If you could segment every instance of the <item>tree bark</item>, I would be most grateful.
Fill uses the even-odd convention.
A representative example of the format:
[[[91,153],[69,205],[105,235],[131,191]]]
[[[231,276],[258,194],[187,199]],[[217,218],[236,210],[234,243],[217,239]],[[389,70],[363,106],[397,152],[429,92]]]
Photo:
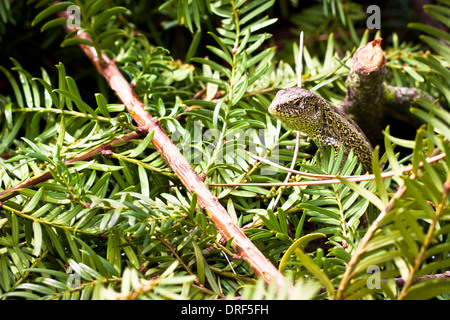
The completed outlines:
[[[347,90],[346,97],[341,107],[345,112],[350,114],[364,132],[373,145],[379,144],[382,140],[381,127],[382,129],[383,114],[382,110],[383,104],[383,87],[386,70],[386,59],[381,48],[381,39],[379,38],[359,48],[354,54],[352,67],[347,79]]]

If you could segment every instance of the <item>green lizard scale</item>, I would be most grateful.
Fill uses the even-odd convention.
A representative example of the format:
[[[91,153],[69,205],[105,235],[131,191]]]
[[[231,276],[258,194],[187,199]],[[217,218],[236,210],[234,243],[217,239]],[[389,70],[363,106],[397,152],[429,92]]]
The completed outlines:
[[[369,141],[363,132],[353,120],[329,102],[311,91],[297,87],[293,87],[288,89],[279,91],[269,107],[269,113],[280,120],[288,126],[295,130],[303,132],[313,140],[320,149],[328,145],[333,146],[337,151],[342,145],[346,157],[352,148],[365,171],[371,171],[373,149]]]

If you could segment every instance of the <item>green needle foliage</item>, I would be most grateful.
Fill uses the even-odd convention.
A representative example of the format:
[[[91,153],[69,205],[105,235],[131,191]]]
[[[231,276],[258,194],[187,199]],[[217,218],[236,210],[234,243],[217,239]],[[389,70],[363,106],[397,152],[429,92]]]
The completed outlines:
[[[449,299],[450,280],[437,277],[450,269],[449,193],[450,189],[450,85],[448,35],[440,29],[413,22],[408,26],[423,33],[416,43],[401,41],[396,34],[383,44],[388,62],[386,84],[421,89],[440,103],[416,99],[412,107],[392,106],[414,124],[415,136],[397,138],[395,125],[385,128],[385,145],[375,150],[373,169],[375,180],[352,182],[340,177],[362,172],[352,153],[343,164],[341,151],[336,157],[331,149],[315,152],[307,139],[299,139],[300,153],[294,158],[295,134],[266,112],[277,90],[297,84],[296,66],[298,45],[290,40],[277,49],[279,42],[271,34],[283,20],[292,20],[293,38],[305,31],[302,85],[336,104],[343,101],[353,50],[371,39],[370,32],[357,33],[358,24],[367,18],[363,6],[344,0],[320,1],[291,15],[288,10],[296,1],[248,0],[90,1],[28,1],[33,15],[29,19],[27,33],[42,34],[58,44],[57,52],[66,52],[68,45],[87,44],[113,58],[150,114],[160,120],[161,125],[229,213],[233,220],[286,277],[286,290],[278,293],[274,285],[265,285],[222,237],[207,214],[197,204],[197,196],[188,192],[151,143],[152,134],[143,137],[120,101],[99,81],[96,88],[84,84],[69,62],[56,60],[50,69],[44,61],[35,60],[39,72],[27,71],[18,55],[2,62],[0,73],[9,90],[0,93],[0,299],[209,299],[241,296],[246,299],[287,299],[287,288],[294,283],[295,299]],[[251,158],[244,150],[288,168],[294,160],[297,169],[310,173],[338,175],[342,183],[288,187],[216,187],[211,184],[250,182],[284,182],[287,173]],[[51,34],[69,21],[54,14],[79,8],[79,27],[90,36],[90,40],[76,38],[74,32],[55,40]],[[0,1],[0,37],[8,33],[5,24],[15,24],[16,2]],[[447,0],[425,7],[426,12],[448,27],[450,7]],[[95,79],[91,65],[80,65],[77,70]],[[381,177],[380,163],[386,163],[385,171],[394,171],[393,177]],[[293,175],[290,181],[303,182],[314,179]],[[427,158],[444,154],[439,160],[428,164]],[[401,171],[410,162],[413,170]]]

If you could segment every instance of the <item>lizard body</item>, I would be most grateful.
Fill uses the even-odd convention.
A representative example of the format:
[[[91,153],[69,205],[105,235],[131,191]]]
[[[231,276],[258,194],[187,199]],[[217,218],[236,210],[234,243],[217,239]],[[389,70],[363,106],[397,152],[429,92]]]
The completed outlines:
[[[328,145],[333,146],[337,152],[342,145],[344,149],[345,158],[352,149],[365,171],[371,171],[373,149],[368,139],[358,126],[349,116],[315,93],[298,87],[293,87],[288,89],[279,91],[270,105],[268,110],[270,114],[280,120],[289,127],[302,132],[309,136],[320,149]]]

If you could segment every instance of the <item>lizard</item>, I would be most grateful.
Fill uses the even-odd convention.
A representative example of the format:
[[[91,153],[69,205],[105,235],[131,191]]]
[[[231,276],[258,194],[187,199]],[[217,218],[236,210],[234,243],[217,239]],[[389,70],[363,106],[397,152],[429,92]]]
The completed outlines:
[[[317,94],[308,90],[298,87],[292,87],[287,89],[278,91],[274,99],[271,103],[268,109],[269,114],[280,120],[287,126],[295,130],[300,131],[307,135],[321,149],[327,146],[332,146],[337,151],[343,146],[345,159],[352,148],[362,166],[364,171],[371,171],[372,164],[373,148],[367,137],[356,123],[347,114],[340,110],[328,101]]]

